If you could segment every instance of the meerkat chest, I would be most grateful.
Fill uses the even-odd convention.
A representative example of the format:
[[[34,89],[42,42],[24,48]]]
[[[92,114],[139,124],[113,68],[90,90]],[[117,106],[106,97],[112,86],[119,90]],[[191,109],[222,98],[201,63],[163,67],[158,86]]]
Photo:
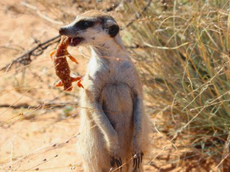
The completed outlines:
[[[113,84],[116,85],[120,83],[126,84],[132,88],[134,84],[135,85],[136,80],[135,75],[135,68],[131,61],[126,60],[114,61],[97,61],[93,59],[92,59],[89,64],[84,84],[85,83],[84,87],[88,85],[90,90],[92,89],[95,90],[101,90],[104,86]]]
[[[132,80],[135,79],[134,72],[134,66],[128,61],[124,61],[120,62],[114,63],[110,69],[110,73],[108,74],[109,82],[120,83],[125,83],[129,85],[132,84]]]

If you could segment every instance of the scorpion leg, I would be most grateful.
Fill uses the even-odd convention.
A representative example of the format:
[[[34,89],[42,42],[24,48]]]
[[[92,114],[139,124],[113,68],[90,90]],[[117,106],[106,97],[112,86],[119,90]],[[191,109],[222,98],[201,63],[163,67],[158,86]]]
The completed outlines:
[[[56,82],[58,83],[55,84],[56,87],[60,87],[63,86],[63,82],[60,80]]]
[[[56,50],[53,50],[50,54],[51,59],[54,60],[53,57],[54,53],[55,55]]]
[[[79,81],[77,83],[78,87],[84,88],[85,87],[81,84],[82,78],[83,77],[74,77],[76,78],[72,77],[71,78],[72,82],[74,82]]]
[[[69,54],[66,55],[70,58],[70,60],[76,63],[77,64],[79,64],[75,57],[74,57]]]

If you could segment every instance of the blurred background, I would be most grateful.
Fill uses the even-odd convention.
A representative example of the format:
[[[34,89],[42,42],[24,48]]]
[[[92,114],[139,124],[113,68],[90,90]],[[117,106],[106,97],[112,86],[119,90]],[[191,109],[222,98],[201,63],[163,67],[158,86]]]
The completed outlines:
[[[92,9],[100,10],[108,13],[116,19],[121,29],[120,33],[124,43],[142,79],[145,97],[146,112],[150,117],[152,122],[151,149],[144,162],[145,172],[226,172],[230,171],[229,143],[230,139],[230,86],[229,82],[230,78],[230,2],[226,0],[136,0],[65,0],[1,0],[0,5],[0,101],[0,171],[7,172],[15,171],[20,172],[24,171],[73,172],[82,172],[81,162],[76,154],[76,139],[79,121],[78,93],[80,89],[76,85],[72,92],[63,92],[62,88],[57,88],[53,85],[58,79],[49,55],[56,47],[59,41],[58,32],[59,27],[69,23],[80,13]],[[80,65],[70,64],[73,75],[84,75],[87,63],[90,57],[88,49],[80,47],[76,48],[69,47],[69,52],[78,59]]]

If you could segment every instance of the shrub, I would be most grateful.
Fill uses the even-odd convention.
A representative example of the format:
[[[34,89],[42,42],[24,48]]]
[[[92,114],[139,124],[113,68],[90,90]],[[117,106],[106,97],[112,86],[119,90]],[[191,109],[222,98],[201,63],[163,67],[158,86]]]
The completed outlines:
[[[168,135],[173,137],[179,134],[191,140],[191,147],[200,150],[200,153],[211,157],[215,157],[218,160],[222,159],[225,154],[225,146],[227,145],[230,132],[230,109],[229,105],[230,97],[229,85],[230,73],[229,55],[230,43],[229,35],[230,27],[230,23],[229,2],[220,0],[206,1],[188,1],[184,0],[170,1],[153,1],[145,13],[141,14],[141,9],[145,8],[146,2],[142,1],[134,1],[124,4],[124,11],[129,14],[141,15],[123,34],[127,45],[131,45],[136,48],[131,49],[142,77],[147,98],[153,102],[153,108],[155,108],[157,113],[162,112],[165,121],[161,127],[169,129]]]

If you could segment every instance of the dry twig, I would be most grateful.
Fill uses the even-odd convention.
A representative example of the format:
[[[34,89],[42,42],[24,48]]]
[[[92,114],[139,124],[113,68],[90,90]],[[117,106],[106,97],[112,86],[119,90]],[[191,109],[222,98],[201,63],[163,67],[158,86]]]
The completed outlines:
[[[37,46],[26,52],[22,55],[13,60],[10,64],[8,64],[2,68],[1,67],[0,71],[4,71],[6,72],[10,70],[15,64],[21,64],[25,66],[30,64],[32,61],[31,56],[35,56],[36,57],[41,55],[42,53],[43,55],[44,50],[47,49],[47,48],[55,43],[59,42],[60,40],[60,35],[56,36],[42,43],[39,43]]]
[[[17,105],[2,104],[1,103],[0,108],[5,108],[20,109],[22,108],[27,109],[55,109],[62,108],[69,105],[74,106],[76,105],[76,103],[64,102],[62,103],[45,103],[44,105],[44,103],[40,105],[30,105],[26,103],[19,104]]]

